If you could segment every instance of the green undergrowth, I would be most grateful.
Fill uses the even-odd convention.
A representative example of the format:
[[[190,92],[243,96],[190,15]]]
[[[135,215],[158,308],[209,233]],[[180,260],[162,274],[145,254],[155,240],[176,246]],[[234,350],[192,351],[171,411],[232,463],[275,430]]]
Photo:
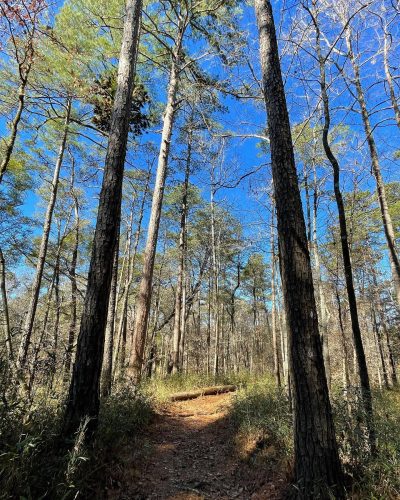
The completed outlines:
[[[335,389],[332,396],[332,403],[340,454],[345,472],[349,479],[348,497],[357,499],[386,500],[400,498],[400,389],[373,392],[374,414],[378,448],[377,456],[371,458],[365,445],[365,431],[361,428],[362,414],[355,394],[349,394],[347,400],[341,390]],[[266,460],[269,464],[275,463],[276,467],[286,467],[293,463],[292,418],[288,398],[282,390],[278,390],[272,377],[267,376],[257,382],[249,383],[237,392],[229,415],[235,431],[235,438],[239,455],[246,459]],[[291,472],[286,470],[287,477],[291,477]]]
[[[273,455],[275,460],[280,462],[291,459],[292,453],[292,418],[288,399],[284,392],[278,389],[272,377],[267,375],[261,379],[248,384],[237,392],[230,413],[230,418],[235,430],[239,454],[246,459],[252,458],[256,459],[259,455],[263,455],[262,451],[266,448],[273,452],[268,454],[269,459]]]
[[[374,414],[378,451],[376,456],[372,460],[363,453],[363,447],[360,443],[358,425],[352,424],[354,450],[351,458],[351,449],[346,448],[346,439],[341,439],[342,454],[349,462],[347,469],[348,473],[354,476],[353,487],[354,497],[358,499],[385,500],[400,498],[400,388],[390,390],[374,392],[373,397]],[[343,412],[340,417],[337,413],[337,431],[342,436],[346,434],[346,430],[349,426],[348,420],[343,426]]]
[[[109,473],[118,466],[118,451],[127,444],[133,443],[140,435],[140,431],[150,422],[153,414],[152,401],[141,393],[133,394],[128,391],[121,391],[109,398],[102,404],[97,432],[93,443],[89,446],[85,444],[85,431],[87,422],[83,424],[73,443],[66,444],[59,438],[62,413],[62,398],[38,392],[29,409],[23,400],[0,405],[0,498],[35,499],[103,498],[104,488],[113,480]]]

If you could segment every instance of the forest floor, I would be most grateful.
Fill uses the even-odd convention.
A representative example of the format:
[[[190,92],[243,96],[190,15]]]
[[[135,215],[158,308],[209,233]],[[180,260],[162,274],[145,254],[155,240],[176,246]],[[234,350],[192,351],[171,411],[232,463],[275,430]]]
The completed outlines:
[[[256,439],[253,443],[239,443],[242,450],[238,452],[238,442],[229,419],[229,410],[233,394],[220,394],[213,396],[204,396],[193,400],[163,404],[158,410],[154,420],[139,438],[140,444],[129,443],[121,450],[118,459],[118,470],[114,470],[114,481],[108,490],[107,499],[131,499],[142,500],[146,499],[185,500],[212,499],[229,499],[276,500],[282,498],[286,483],[284,474],[276,469],[272,462],[268,466],[268,448],[263,450],[263,460],[256,460],[259,444]]]

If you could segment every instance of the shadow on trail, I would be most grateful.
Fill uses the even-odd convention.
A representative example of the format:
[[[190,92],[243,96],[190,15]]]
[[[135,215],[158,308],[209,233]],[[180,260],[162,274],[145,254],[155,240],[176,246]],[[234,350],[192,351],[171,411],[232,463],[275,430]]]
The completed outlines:
[[[143,435],[144,451],[140,453],[132,460],[128,460],[118,491],[114,491],[108,498],[145,500],[150,499],[180,500],[209,499],[251,499],[256,500],[267,499],[276,500],[282,498],[278,487],[282,488],[282,482],[276,485],[276,478],[268,477],[267,468],[241,461],[235,452],[233,432],[228,416],[231,395],[222,395],[202,397],[195,400],[169,404],[159,413],[150,427]]]

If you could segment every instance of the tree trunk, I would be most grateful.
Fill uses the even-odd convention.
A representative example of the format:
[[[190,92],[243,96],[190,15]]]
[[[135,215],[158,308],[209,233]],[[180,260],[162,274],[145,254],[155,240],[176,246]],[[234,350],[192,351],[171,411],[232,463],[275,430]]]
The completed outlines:
[[[50,285],[48,289],[47,296],[47,300],[43,323],[42,329],[38,340],[34,346],[33,352],[31,356],[30,363],[30,367],[29,380],[25,387],[25,393],[29,399],[32,399],[32,393],[36,376],[39,356],[45,338],[47,333],[47,328],[50,312],[55,282],[55,271],[53,274]]]
[[[134,279],[134,270],[136,262],[137,252],[140,240],[141,232],[146,200],[148,194],[151,176],[151,169],[150,169],[147,176],[139,213],[133,248],[132,256],[130,256],[130,260],[128,268],[127,279],[123,293],[122,302],[121,315],[117,333],[117,339],[115,352],[113,356],[113,370],[116,374],[116,365],[120,349],[123,350],[123,344],[126,340],[128,323],[127,314],[128,316],[128,309],[129,295]],[[120,356],[121,361],[120,366],[123,371],[125,368],[125,355]]]
[[[239,260],[237,266],[237,275],[236,283],[235,287],[231,293],[230,316],[231,341],[232,343],[233,367],[233,372],[238,374],[239,370],[239,365],[238,344],[236,328],[236,293],[240,287],[241,279],[241,265]],[[199,318],[199,326],[200,324],[200,316]]]
[[[385,389],[389,388],[389,381],[384,352],[383,342],[381,328],[378,324],[376,311],[376,307],[374,302],[374,298],[370,299],[371,312],[371,316],[373,328],[375,335],[377,350],[382,371],[383,378],[383,382]]]
[[[335,292],[336,300],[338,308],[338,314],[339,326],[341,334],[342,344],[344,357],[343,358],[343,376],[344,386],[347,394],[348,389],[349,389],[351,384],[350,379],[350,372],[348,364],[348,355],[349,357],[348,351],[345,332],[343,320],[343,317],[341,304],[340,295],[337,282],[335,284]]]
[[[55,304],[55,319],[53,329],[53,335],[51,352],[50,359],[50,363],[51,367],[50,372],[49,387],[50,391],[53,387],[55,374],[56,374],[57,366],[58,342],[59,336],[60,316],[61,312],[62,299],[60,296],[60,252],[58,252],[55,262],[54,269],[54,273],[55,277],[54,282]],[[61,238],[58,243],[61,252]]]
[[[8,302],[6,283],[6,275],[5,260],[4,255],[0,247],[0,282],[1,294],[3,309],[3,317],[4,338],[6,346],[8,357],[9,362],[13,363],[14,359],[14,355],[11,334],[10,320]]]
[[[210,274],[208,282],[208,292],[207,296],[208,300],[207,317],[207,336],[206,340],[207,348],[207,369],[206,372],[209,377],[211,373],[211,331],[212,309],[211,303],[212,297],[212,277]]]
[[[373,173],[375,178],[377,191],[383,226],[388,248],[393,282],[396,296],[397,304],[400,308],[400,263],[392,220],[388,207],[385,187],[381,172],[377,149],[370,121],[370,118],[365,99],[364,92],[361,82],[360,68],[353,50],[352,41],[352,32],[348,26],[346,33],[346,41],[350,60],[353,68],[354,76],[354,82],[356,87],[358,102],[361,110],[361,114],[371,159]]]
[[[278,48],[271,4],[268,0],[255,0],[259,34],[264,96],[267,110],[271,152],[272,170],[276,200],[282,280],[287,316],[291,373],[294,403],[294,439],[296,488],[293,494],[299,498],[330,498],[332,493],[337,498],[344,498],[342,473],[339,458],[324,366],[321,340],[319,332],[310,259],[307,243],[306,230],[295,164],[291,132],[281,71]]]
[[[182,371],[184,364],[184,359],[186,336],[187,321],[190,311],[187,311],[187,303],[186,299],[187,285],[186,281],[185,270],[184,271],[184,276],[182,290],[181,318],[180,323],[180,333],[179,356],[179,370]]]
[[[333,169],[334,185],[335,196],[338,212],[340,231],[340,237],[345,278],[355,348],[356,352],[358,373],[360,381],[362,394],[362,398],[365,414],[365,422],[368,431],[371,450],[374,452],[376,447],[371,393],[369,376],[360,327],[359,320],[356,297],[354,286],[353,273],[350,255],[346,217],[344,204],[340,186],[340,166],[330,146],[329,140],[330,124],[330,111],[326,80],[326,61],[322,54],[321,48],[319,24],[317,14],[313,13],[310,9],[307,9],[311,17],[315,28],[316,38],[316,52],[319,64],[320,78],[321,97],[323,105],[323,113],[324,119],[322,140],[325,153]]]
[[[68,136],[71,108],[71,101],[68,100],[63,134],[58,156],[56,163],[51,187],[51,191],[44,222],[42,237],[39,251],[35,277],[32,289],[31,297],[22,335],[18,356],[17,365],[17,370],[21,376],[27,360],[28,351],[31,339],[37,308],[44,268],[47,254],[48,244],[52,221],[53,213],[57,197],[59,182],[59,178]]]
[[[279,388],[281,385],[281,381],[279,359],[279,355],[277,337],[276,303],[275,282],[275,233],[274,218],[275,206],[273,201],[271,208],[271,235],[270,239],[271,251],[271,304],[272,302],[271,310],[271,318],[272,340],[272,344],[274,363],[274,372],[277,385]]]
[[[103,358],[105,331],[112,273],[113,257],[117,243],[121,208],[122,186],[131,108],[142,5],[142,0],[127,0],[123,36],[119,64],[117,88],[113,108],[103,180],[100,198],[86,293],[73,372],[64,419],[63,435],[72,435],[79,427],[83,418],[90,418],[89,436],[96,427],[100,401],[99,396],[101,370]]]
[[[321,332],[325,368],[329,391],[331,388],[332,379],[331,375],[330,356],[328,338],[328,322],[329,318],[325,295],[323,286],[318,242],[317,235],[317,220],[318,198],[318,191],[316,167],[314,163],[313,167],[314,171],[314,184],[313,207],[313,229],[312,242],[311,246],[314,259],[318,295],[319,297],[319,321]]]
[[[380,317],[380,321],[385,335],[386,345],[387,345],[389,362],[390,370],[391,382],[393,386],[396,386],[398,382],[396,370],[396,364],[394,358],[393,349],[391,341],[390,342],[389,332],[384,319],[383,315],[381,313]]]
[[[211,240],[212,262],[212,292],[211,296],[212,304],[212,323],[214,330],[214,359],[213,374],[215,378],[219,372],[219,357],[220,337],[219,320],[220,322],[219,299],[219,273],[217,257],[217,248],[215,220],[215,190],[214,167],[212,164],[211,179],[210,203],[211,209]]]
[[[54,362],[56,358],[56,354],[58,341],[58,328],[59,324],[61,303],[59,299],[59,267],[63,243],[68,233],[68,221],[65,225],[63,235],[60,235],[60,228],[58,234],[57,249],[55,257],[55,263],[53,267],[53,274],[47,294],[47,302],[43,322],[42,331],[36,344],[30,365],[31,367],[29,381],[27,385],[27,394],[29,398],[32,392],[36,375],[36,370],[40,352],[48,332],[47,329],[51,307],[53,294],[54,290],[56,294],[56,317],[53,332],[53,346],[49,354],[50,361],[49,388],[51,389],[55,372],[55,367]],[[70,214],[67,219],[70,220]]]
[[[176,112],[176,98],[179,82],[179,71],[178,66],[182,48],[183,30],[181,25],[172,58],[167,101],[164,118],[162,137],[151,211],[143,262],[143,271],[136,304],[136,309],[133,344],[127,373],[132,382],[136,384],[140,381],[143,364],[148,322],[151,303],[152,287],[152,282],[158,235],[169,157],[171,140]]]
[[[71,188],[72,194],[74,201],[75,220],[74,241],[71,260],[69,277],[71,282],[71,295],[70,314],[71,314],[68,331],[68,336],[65,360],[64,375],[64,381],[68,382],[70,378],[72,359],[76,334],[77,320],[77,301],[78,293],[76,273],[80,235],[80,227],[79,204],[77,195],[73,191],[73,182]]]
[[[175,315],[173,335],[172,368],[172,374],[177,373],[181,367],[180,361],[180,354],[184,354],[179,350],[181,339],[182,327],[185,320],[185,314],[182,314],[184,301],[183,296],[183,291],[185,275],[186,234],[186,224],[188,208],[188,192],[190,172],[191,162],[192,138],[192,129],[188,134],[187,154],[186,161],[185,177],[183,185],[180,224],[179,247],[179,266],[175,297]]]
[[[111,393],[112,379],[113,363],[114,345],[115,321],[116,311],[118,276],[119,246],[119,236],[118,239],[113,259],[112,275],[111,279],[110,292],[106,325],[104,359],[102,370],[101,385],[101,397],[108,397]]]
[[[384,38],[383,55],[384,67],[386,79],[388,86],[390,98],[394,113],[397,125],[400,129],[400,110],[394,88],[393,79],[390,69],[389,60],[389,48],[388,44],[391,37],[390,36],[386,29],[384,29]]]
[[[0,185],[9,165],[14,148],[18,132],[19,125],[25,105],[25,93],[29,74],[32,62],[30,62],[27,67],[24,77],[19,88],[18,95],[18,105],[16,113],[13,120],[11,124],[11,134],[5,149],[4,156],[1,162],[0,167]]]

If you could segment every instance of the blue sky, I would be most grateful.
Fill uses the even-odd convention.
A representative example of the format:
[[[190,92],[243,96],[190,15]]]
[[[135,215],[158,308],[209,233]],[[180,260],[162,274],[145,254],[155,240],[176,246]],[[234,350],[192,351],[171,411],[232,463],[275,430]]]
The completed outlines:
[[[227,204],[231,213],[241,220],[246,236],[256,243],[255,249],[269,251],[268,209],[260,204],[256,193],[269,185],[268,157],[263,155],[257,145],[260,140],[253,138],[237,138],[230,141],[226,156],[226,163],[236,164],[236,174],[240,176],[255,169],[261,164],[265,165],[253,176],[246,179],[236,189],[221,189],[218,193],[218,200]],[[338,79],[337,90],[332,96],[333,112],[333,125],[345,122],[350,128],[349,148],[341,159],[343,170],[348,171],[354,168],[362,172],[360,189],[374,189],[374,180],[369,171],[369,161],[363,138],[363,131],[359,114],[342,109],[349,104],[348,94],[344,93],[344,85]],[[265,126],[266,118],[262,103],[254,103],[247,99],[238,100],[226,97],[225,103],[229,108],[229,112],[218,117],[226,129],[237,134],[260,133]],[[374,124],[381,123],[374,131],[380,153],[382,170],[386,181],[400,180],[397,163],[393,158],[393,151],[397,148],[400,132],[394,124],[391,108],[374,113],[373,118]],[[287,79],[286,84],[288,105],[292,124],[302,122],[307,116],[304,93],[294,72],[290,56],[282,57],[282,68]],[[379,55],[373,60],[369,59],[376,50],[376,31],[372,28],[363,32],[366,41],[360,46],[365,53],[364,58],[368,63],[362,68],[364,72],[363,84],[368,88],[382,71],[381,59]],[[281,47],[283,53],[286,48],[285,35],[296,12],[296,5],[279,1],[273,3],[277,27],[282,39]],[[242,27],[249,32],[249,54],[257,76],[260,74],[257,56],[257,34],[253,9],[249,6],[244,9]],[[319,235],[323,241],[327,226],[336,212],[331,200],[325,200],[321,205],[319,216]],[[368,94],[368,104],[370,108],[382,108],[382,87],[373,87]],[[192,178],[193,182],[202,189],[205,199],[209,199],[209,185],[206,171],[197,174]],[[33,191],[27,197],[23,209],[28,216],[36,212],[38,198]],[[160,140],[160,134],[151,132],[142,137],[141,141],[150,140],[157,144]],[[87,192],[91,200],[90,211],[96,208],[95,194],[96,189],[91,187]],[[345,174],[342,183],[344,190],[352,188],[352,176]],[[310,67],[310,61],[303,53],[300,57],[305,68]],[[143,161],[130,153],[130,160],[141,167]],[[0,123],[0,135],[5,135],[4,119]],[[249,73],[248,68],[241,68],[241,74],[247,78]],[[165,97],[161,91],[157,97],[162,101]],[[382,266],[387,269],[387,260],[383,258]],[[34,232],[38,235],[41,230],[39,226]],[[329,179],[327,184],[328,190],[332,187]]]

